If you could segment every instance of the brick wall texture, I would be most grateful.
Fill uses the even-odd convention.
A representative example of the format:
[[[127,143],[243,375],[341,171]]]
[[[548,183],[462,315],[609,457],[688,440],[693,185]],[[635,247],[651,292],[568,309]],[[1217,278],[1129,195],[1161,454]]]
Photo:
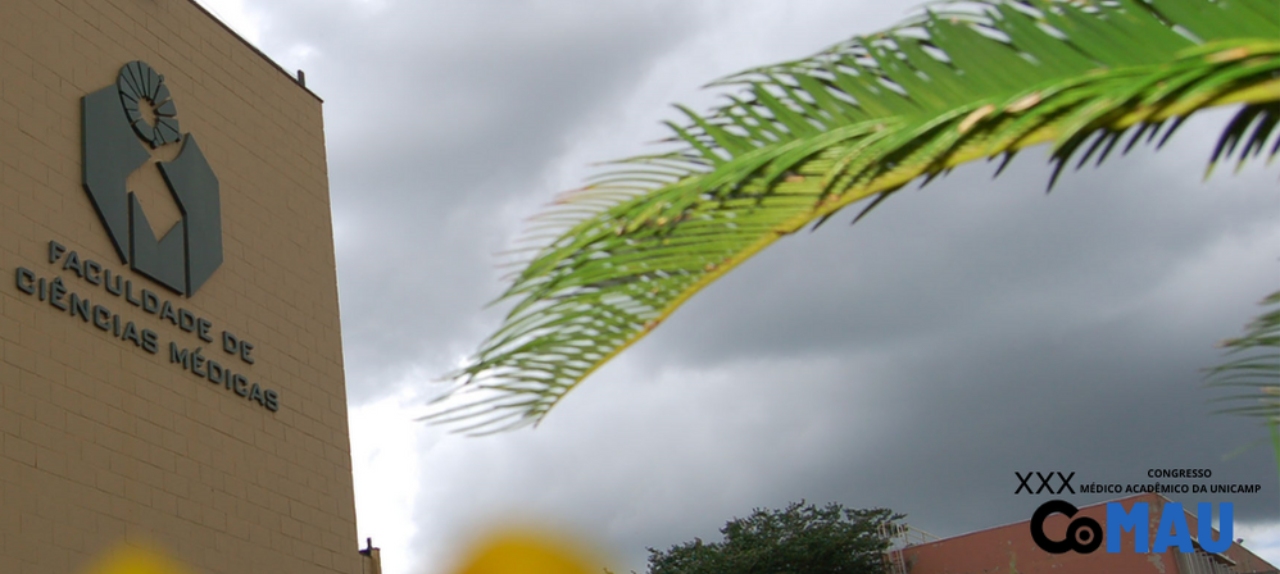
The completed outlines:
[[[359,568],[321,101],[188,0],[3,0],[0,4],[0,574],[75,574],[121,543],[158,548],[196,573],[356,573]],[[176,105],[182,132],[194,134],[220,183],[224,263],[191,298],[171,292],[123,264],[82,185],[81,97],[115,83],[122,65],[142,59],[163,75]],[[80,314],[24,290],[19,269],[46,283],[60,277],[66,292],[108,312],[156,336],[156,353]],[[210,323],[211,343],[91,281],[101,276],[100,268],[131,282],[134,298],[144,289]],[[171,343],[280,394],[277,412],[172,360]],[[182,217],[150,164],[129,179],[159,237]],[[223,349],[223,330],[252,345],[252,364]],[[50,241],[65,246],[67,253],[50,262]],[[72,251],[81,265],[67,266]]]

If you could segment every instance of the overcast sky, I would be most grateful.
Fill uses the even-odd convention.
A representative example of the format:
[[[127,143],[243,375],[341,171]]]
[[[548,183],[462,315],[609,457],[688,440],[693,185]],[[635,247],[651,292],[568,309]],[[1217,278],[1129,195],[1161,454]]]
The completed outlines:
[[[986,163],[968,166],[921,190],[901,193],[855,227],[836,222],[781,242],[698,296],[654,333],[574,391],[539,428],[486,438],[465,438],[411,420],[442,387],[433,381],[469,355],[501,319],[500,310],[483,308],[504,286],[495,253],[512,246],[524,220],[558,192],[580,185],[592,163],[651,151],[674,101],[705,108],[716,94],[698,87],[744,68],[807,55],[850,36],[887,27],[907,15],[905,4],[864,0],[649,0],[629,3],[576,0],[199,0],[288,69],[305,69],[308,87],[324,98],[360,533],[382,548],[387,574],[444,574],[472,536],[511,522],[547,525],[591,541],[614,556],[617,568],[643,571],[646,547],[664,548],[697,536],[710,540],[730,517],[798,500],[895,509],[914,526],[942,537],[1028,518],[1046,496],[1015,495],[1016,472],[1062,470],[1080,482],[1144,482],[1149,468],[1210,468],[1215,482],[1262,483],[1264,494],[1209,499],[1237,504],[1237,538],[1280,562],[1280,511],[1275,460],[1261,443],[1265,430],[1250,421],[1212,414],[1200,370],[1221,360],[1215,342],[1239,333],[1264,295],[1280,287],[1280,169],[1258,166],[1201,180],[1205,160],[1229,112],[1204,113],[1158,154],[1146,150],[1064,178],[1052,194],[1043,193],[1049,172],[1043,151],[1025,152],[997,181]]]

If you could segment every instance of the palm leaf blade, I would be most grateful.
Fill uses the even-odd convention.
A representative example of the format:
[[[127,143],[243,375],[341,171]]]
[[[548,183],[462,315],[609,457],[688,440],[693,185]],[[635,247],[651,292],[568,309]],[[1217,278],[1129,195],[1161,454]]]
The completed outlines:
[[[689,124],[669,124],[682,148],[669,154],[634,158],[572,195],[572,213],[553,206],[545,225],[562,225],[562,234],[533,255],[503,297],[517,302],[504,324],[454,376],[454,393],[485,399],[483,409],[448,408],[449,419],[470,412],[483,419],[470,429],[481,432],[539,420],[571,389],[622,350],[639,340],[693,295],[773,242],[856,202],[872,197],[871,207],[916,177],[932,177],[969,160],[1011,155],[1030,145],[1052,142],[1058,170],[1071,158],[1104,160],[1128,128],[1135,128],[1126,151],[1144,134],[1154,138],[1171,118],[1168,135],[1184,117],[1208,106],[1245,102],[1247,113],[1231,124],[1212,160],[1260,154],[1275,131],[1280,90],[1280,24],[1274,16],[1257,16],[1267,5],[1257,0],[1130,0],[1099,2],[1044,0],[985,0],[933,5],[925,15],[879,34],[857,37],[807,59],[751,70],[714,83],[746,90],[704,116],[680,107]]]

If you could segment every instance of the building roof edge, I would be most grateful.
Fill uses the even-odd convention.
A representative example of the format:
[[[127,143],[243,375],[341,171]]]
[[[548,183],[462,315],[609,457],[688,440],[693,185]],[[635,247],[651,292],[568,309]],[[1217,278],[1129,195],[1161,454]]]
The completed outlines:
[[[324,100],[317,94],[308,88],[302,83],[292,74],[251,42],[228,25],[212,12],[200,4],[195,0],[187,0],[187,2],[196,7],[199,11],[203,13],[269,64],[291,80],[296,85],[319,102],[323,104]]]

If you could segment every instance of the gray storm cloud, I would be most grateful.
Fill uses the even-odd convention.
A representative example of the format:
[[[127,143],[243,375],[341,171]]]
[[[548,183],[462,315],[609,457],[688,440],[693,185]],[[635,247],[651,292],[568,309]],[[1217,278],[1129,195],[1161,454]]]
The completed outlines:
[[[853,211],[780,243],[692,300],[649,338],[585,382],[536,430],[475,440],[414,426],[418,476],[357,476],[362,485],[416,482],[407,515],[415,531],[407,548],[384,548],[392,572],[442,573],[464,538],[512,515],[553,524],[601,541],[629,568],[642,569],[646,546],[663,547],[698,536],[708,539],[730,517],[797,499],[894,508],[919,527],[941,536],[1026,519],[1042,498],[1014,495],[1016,471],[1074,470],[1078,481],[1143,482],[1147,468],[1208,467],[1225,482],[1261,483],[1263,494],[1232,496],[1240,521],[1280,520],[1274,462],[1263,447],[1231,455],[1265,435],[1249,420],[1213,415],[1200,371],[1222,359],[1214,343],[1239,332],[1262,296],[1280,286],[1280,205],[1274,167],[1201,179],[1204,162],[1227,115],[1217,111],[1189,124],[1159,154],[1145,149],[1064,178],[1050,195],[1042,193],[1050,172],[1042,154],[1027,151],[996,181],[989,165],[970,165],[920,190],[905,189],[852,228]],[[504,286],[494,253],[511,247],[523,223],[557,192],[580,184],[593,162],[649,151],[674,100],[704,106],[714,97],[697,86],[746,67],[805,55],[844,38],[893,24],[905,11],[877,3],[663,2],[287,2],[250,4],[261,23],[262,48],[288,66],[306,68],[309,86],[325,98],[349,394],[355,409],[412,388],[404,416],[438,389],[428,379],[447,371],[497,324],[502,309],[481,309]],[[375,526],[361,520],[362,535],[381,536]]]

